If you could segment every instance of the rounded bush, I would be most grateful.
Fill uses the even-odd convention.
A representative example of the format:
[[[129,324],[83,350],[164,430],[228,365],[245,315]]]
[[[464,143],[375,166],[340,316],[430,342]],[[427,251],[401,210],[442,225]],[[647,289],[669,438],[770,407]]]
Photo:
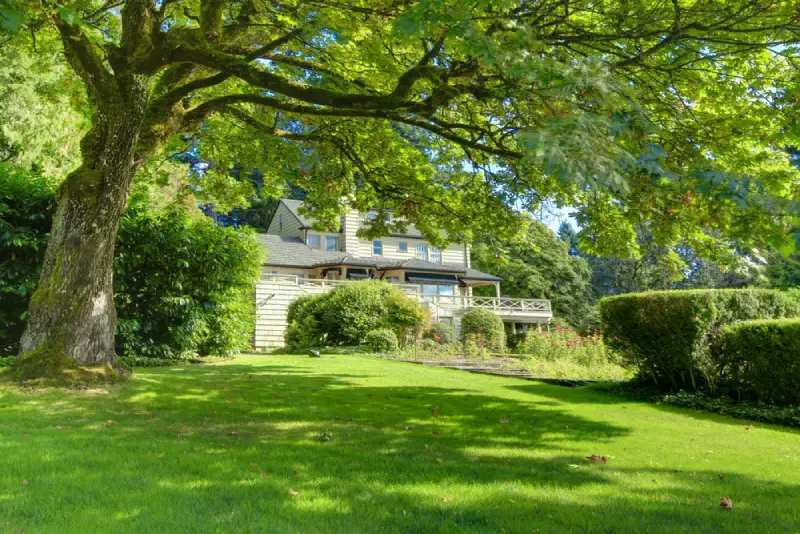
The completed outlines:
[[[383,328],[369,332],[364,339],[365,344],[372,350],[376,352],[386,353],[396,351],[398,348],[398,339],[394,332],[389,329]]]
[[[505,352],[506,339],[504,327],[502,319],[492,311],[484,309],[475,309],[464,314],[461,320],[461,334],[462,340],[469,340],[477,342],[480,346],[482,342],[486,348],[493,352]]]
[[[290,305],[287,316],[288,327],[285,336],[286,345],[292,350],[315,346],[357,345],[363,343],[366,335],[374,330],[387,328],[393,331],[396,339],[406,340],[415,331],[419,330],[427,319],[421,305],[387,282],[374,280],[370,281],[351,282],[337,286],[329,292],[312,297],[299,299]]]

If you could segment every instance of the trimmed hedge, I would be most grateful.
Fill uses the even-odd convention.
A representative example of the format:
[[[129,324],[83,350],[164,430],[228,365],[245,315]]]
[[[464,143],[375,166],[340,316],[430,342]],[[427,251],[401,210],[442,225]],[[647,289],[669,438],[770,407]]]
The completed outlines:
[[[602,299],[600,304],[603,323],[603,333],[606,343],[621,356],[623,363],[636,369],[642,377],[652,380],[657,386],[667,389],[695,389],[707,385],[712,392],[717,390],[722,372],[719,354],[712,347],[721,334],[723,326],[737,321],[786,317],[800,314],[800,301],[796,295],[773,290],[754,289],[662,291],[621,295]]]
[[[477,309],[466,312],[461,319],[461,336],[463,341],[469,340],[478,342],[482,341],[486,348],[493,352],[501,353],[505,351],[506,343],[506,337],[502,319],[492,311],[484,309]]]
[[[397,337],[393,331],[385,328],[381,328],[368,333],[364,339],[364,343],[373,351],[381,353],[388,353],[398,350],[398,341]]]
[[[413,333],[421,329],[426,320],[425,312],[421,305],[387,282],[375,280],[344,283],[323,294],[300,298],[291,303],[287,311],[287,321],[289,325],[285,334],[285,341],[290,350],[316,346],[356,345],[363,343],[368,332],[384,328],[391,329],[399,340],[405,340]]]
[[[719,356],[726,385],[736,391],[738,399],[747,398],[781,404],[800,404],[800,319],[745,321],[726,326],[715,349]]]

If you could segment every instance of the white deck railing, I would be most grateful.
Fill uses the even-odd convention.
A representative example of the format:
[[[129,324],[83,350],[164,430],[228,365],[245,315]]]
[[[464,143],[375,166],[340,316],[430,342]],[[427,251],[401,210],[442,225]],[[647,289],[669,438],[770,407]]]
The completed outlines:
[[[543,299],[523,299],[499,297],[485,297],[461,295],[423,295],[421,285],[407,284],[393,284],[394,286],[431,307],[450,312],[480,308],[489,309],[501,315],[518,316],[533,316],[545,318],[552,317],[551,301]],[[290,284],[299,286],[306,293],[322,293],[337,286],[348,282],[348,280],[317,279],[300,277],[288,274],[266,274],[262,276],[262,281]]]
[[[499,297],[493,297],[435,295],[423,297],[443,309],[463,309],[486,308],[502,313],[506,312],[524,314],[548,316],[552,314],[550,301],[542,299],[523,299]]]

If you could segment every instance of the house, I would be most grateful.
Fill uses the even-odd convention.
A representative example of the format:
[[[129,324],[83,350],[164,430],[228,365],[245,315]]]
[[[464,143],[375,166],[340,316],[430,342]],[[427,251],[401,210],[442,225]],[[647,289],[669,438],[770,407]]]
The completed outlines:
[[[471,268],[469,248],[461,244],[452,244],[441,250],[431,246],[411,223],[403,234],[393,233],[379,239],[365,241],[355,234],[364,220],[377,216],[377,212],[360,213],[352,210],[341,215],[339,232],[326,232],[313,229],[314,220],[300,213],[302,201],[281,199],[265,234],[260,234],[258,238],[267,251],[267,258],[256,292],[257,318],[255,345],[259,349],[283,346],[288,304],[301,295],[321,293],[349,280],[380,279],[392,283],[427,307],[434,321],[450,322],[458,330],[461,315],[470,309],[487,308],[497,312],[512,332],[534,325],[549,323],[552,317],[550,302],[546,300],[500,298],[500,278]],[[495,297],[474,297],[472,289],[478,286],[494,286]]]

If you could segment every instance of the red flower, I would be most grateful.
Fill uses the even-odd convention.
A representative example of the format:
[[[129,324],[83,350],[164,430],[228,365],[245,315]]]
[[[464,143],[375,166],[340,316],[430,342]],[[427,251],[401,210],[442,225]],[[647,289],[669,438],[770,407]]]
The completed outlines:
[[[439,340],[440,342],[440,336],[438,334],[434,334],[433,339],[434,337],[434,340],[438,342]]]

